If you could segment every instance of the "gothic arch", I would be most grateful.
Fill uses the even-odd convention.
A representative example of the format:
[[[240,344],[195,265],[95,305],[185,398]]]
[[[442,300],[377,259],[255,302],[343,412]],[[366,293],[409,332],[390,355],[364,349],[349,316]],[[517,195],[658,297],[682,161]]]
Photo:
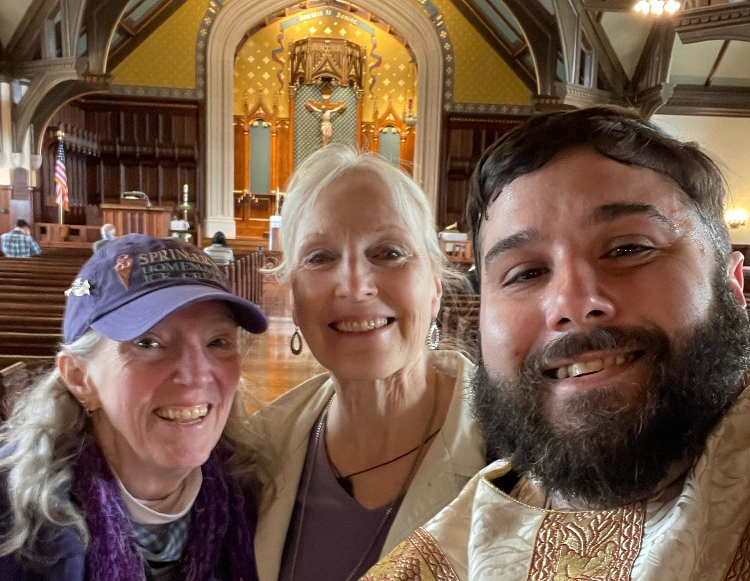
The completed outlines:
[[[233,112],[234,55],[237,47],[247,30],[263,21],[265,16],[288,6],[291,0],[234,0],[218,12],[210,29],[207,40],[205,93],[206,103],[206,213],[203,232],[208,236],[219,230],[233,238],[235,234],[233,190],[234,160],[232,121]],[[418,105],[419,109],[414,158],[414,177],[422,185],[435,213],[438,193],[444,64],[442,58],[444,50],[435,23],[415,0],[357,0],[357,5],[374,13],[387,22],[397,22],[399,30],[405,35],[416,57],[418,78]]]

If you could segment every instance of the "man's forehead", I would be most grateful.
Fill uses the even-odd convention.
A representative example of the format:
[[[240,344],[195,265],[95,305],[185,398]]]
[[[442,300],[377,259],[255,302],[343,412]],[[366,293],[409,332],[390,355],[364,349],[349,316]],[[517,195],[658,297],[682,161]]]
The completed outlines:
[[[699,218],[691,200],[670,178],[650,169],[622,164],[591,151],[578,149],[565,156],[561,154],[541,168],[517,178],[505,186],[488,209],[479,227],[483,238],[491,232],[493,236],[510,233],[530,226],[559,221],[568,221],[571,227],[580,227],[582,223],[612,211],[613,206],[644,206],[644,217],[655,217],[659,214],[679,222],[685,220],[691,222]],[[619,212],[623,214],[637,212]]]

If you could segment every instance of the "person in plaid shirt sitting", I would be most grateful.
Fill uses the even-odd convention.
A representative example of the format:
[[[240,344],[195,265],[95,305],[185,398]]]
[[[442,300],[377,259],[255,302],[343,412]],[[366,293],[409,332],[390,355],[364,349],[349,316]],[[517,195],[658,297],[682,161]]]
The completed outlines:
[[[24,219],[18,219],[15,228],[11,231],[0,235],[2,251],[7,257],[30,257],[41,254],[41,249],[39,245],[32,237],[30,231],[30,226]]]

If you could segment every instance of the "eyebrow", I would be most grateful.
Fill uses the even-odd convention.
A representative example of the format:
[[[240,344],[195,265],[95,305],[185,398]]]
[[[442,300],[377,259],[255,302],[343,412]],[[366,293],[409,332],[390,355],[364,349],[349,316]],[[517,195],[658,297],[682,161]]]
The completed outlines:
[[[631,203],[619,202],[600,206],[594,210],[591,216],[583,219],[580,226],[594,225],[611,222],[621,217],[625,216],[643,214],[655,219],[664,224],[674,231],[675,225],[653,205],[642,203]]]
[[[495,243],[485,256],[484,261],[486,268],[502,254],[507,251],[520,248],[538,240],[542,237],[538,229],[529,228],[502,239]]]

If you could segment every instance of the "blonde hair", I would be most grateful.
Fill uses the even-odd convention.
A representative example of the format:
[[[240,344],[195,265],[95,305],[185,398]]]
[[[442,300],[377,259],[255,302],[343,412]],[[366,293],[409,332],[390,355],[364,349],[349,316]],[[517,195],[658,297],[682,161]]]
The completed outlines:
[[[7,533],[0,541],[0,557],[18,552],[25,558],[33,559],[36,553],[35,547],[41,528],[49,524],[76,529],[84,547],[88,546],[89,535],[84,516],[70,497],[62,492],[70,486],[73,476],[73,466],[88,436],[93,437],[93,426],[84,409],[67,388],[57,366],[36,381],[19,396],[7,422],[0,427],[0,446],[11,453],[0,461],[0,470],[5,472],[5,489],[9,502],[11,525]],[[233,474],[255,492],[259,489],[258,481],[265,473],[267,461],[246,443],[253,437],[247,425],[246,394],[238,391],[219,442],[231,452],[229,464]],[[72,344],[62,345],[59,353],[85,360],[90,358],[101,337],[96,331],[90,330]],[[249,335],[244,333],[239,345],[240,356],[246,354],[249,347]]]

